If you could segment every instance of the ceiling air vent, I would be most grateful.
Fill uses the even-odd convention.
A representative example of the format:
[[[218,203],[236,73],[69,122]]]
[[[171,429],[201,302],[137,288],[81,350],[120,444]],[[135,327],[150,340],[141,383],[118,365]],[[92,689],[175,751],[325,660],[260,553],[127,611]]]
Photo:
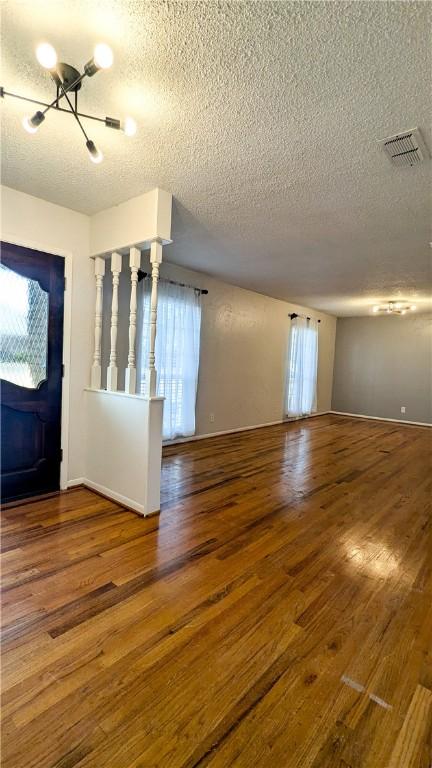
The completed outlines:
[[[419,129],[415,128],[381,140],[379,142],[388,156],[392,164],[398,166],[412,166],[417,165],[426,160],[429,156],[426,146],[423,140]]]

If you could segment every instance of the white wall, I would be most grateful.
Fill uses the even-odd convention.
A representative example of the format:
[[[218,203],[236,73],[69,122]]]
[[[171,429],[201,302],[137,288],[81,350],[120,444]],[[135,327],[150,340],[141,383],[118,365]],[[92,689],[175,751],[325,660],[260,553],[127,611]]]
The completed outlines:
[[[94,284],[93,265],[89,257],[89,217],[6,187],[1,186],[1,239],[45,251],[62,255],[66,252],[72,254],[72,263],[73,267],[70,385],[69,461],[68,479],[78,478],[84,476],[84,454],[82,442],[84,433],[83,390],[88,385],[89,379],[93,330]]]
[[[160,491],[162,444],[162,398],[149,399],[118,392],[109,392],[89,389],[85,392],[87,421],[85,442],[86,462],[86,473],[84,480],[87,485],[144,515],[148,515],[160,510]]]

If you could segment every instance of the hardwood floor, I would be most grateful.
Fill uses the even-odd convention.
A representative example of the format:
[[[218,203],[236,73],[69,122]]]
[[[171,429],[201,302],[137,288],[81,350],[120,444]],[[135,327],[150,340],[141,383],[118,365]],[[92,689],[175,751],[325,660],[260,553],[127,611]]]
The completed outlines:
[[[164,452],[162,515],[144,520],[84,488],[2,512],[3,655],[2,768],[113,768],[267,766],[280,768],[429,768],[432,758],[432,619],[431,430],[334,416],[323,417],[166,448]]]

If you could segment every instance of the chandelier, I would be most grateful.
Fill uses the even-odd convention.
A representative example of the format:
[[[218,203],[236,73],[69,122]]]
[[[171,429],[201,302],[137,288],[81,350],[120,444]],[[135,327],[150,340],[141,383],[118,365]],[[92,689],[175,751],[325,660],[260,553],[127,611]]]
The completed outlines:
[[[373,307],[373,313],[382,313],[402,315],[406,314],[409,311],[413,311],[416,309],[416,305],[412,305],[406,302],[396,302],[390,301],[385,304],[381,305],[377,305]]]
[[[92,77],[100,70],[108,69],[113,64],[113,54],[111,48],[105,43],[96,44],[93,57],[85,65],[82,74],[70,64],[58,62],[56,51],[50,43],[45,42],[37,46],[36,55],[39,64],[49,72],[56,89],[56,97],[49,103],[22,96],[8,91],[0,86],[0,97],[12,97],[32,103],[45,108],[35,112],[34,116],[25,116],[21,122],[25,130],[30,134],[36,133],[44,120],[48,111],[52,109],[72,115],[83,134],[90,161],[97,164],[103,161],[103,154],[88,135],[82,123],[82,119],[97,121],[109,128],[121,131],[127,136],[134,136],[138,127],[132,117],[126,117],[123,121],[110,117],[100,117],[80,112],[78,108],[78,94],[86,77]],[[67,108],[59,104],[67,102]]]

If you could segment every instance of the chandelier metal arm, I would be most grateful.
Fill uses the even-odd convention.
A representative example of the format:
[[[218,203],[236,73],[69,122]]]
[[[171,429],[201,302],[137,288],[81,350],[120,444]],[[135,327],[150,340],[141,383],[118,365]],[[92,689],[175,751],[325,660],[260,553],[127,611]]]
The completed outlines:
[[[63,93],[60,97],[57,92],[56,98],[49,104],[47,106],[43,113],[44,114],[51,108],[53,108],[56,104],[58,105],[59,100],[65,96],[67,92],[76,89],[79,84],[80,84],[87,73],[85,72],[79,76],[75,81],[71,83],[65,88],[62,87]],[[55,81],[59,86],[62,86],[61,80],[59,78],[57,83],[57,78],[55,78]]]
[[[73,106],[70,100],[66,90],[61,80],[59,78],[59,86],[69,105],[70,109],[76,120],[87,142],[89,140],[86,132],[79,118],[76,110]],[[77,94],[75,91],[75,100],[77,105],[77,100],[76,98]]]
[[[56,105],[57,98],[52,104],[43,101],[37,100],[14,93],[6,90],[2,87],[0,87],[0,97],[4,97],[7,96],[45,107],[70,114],[70,110]],[[88,119],[99,122],[104,123],[106,126],[118,129],[120,128],[120,121],[114,118],[107,117],[103,118],[77,111],[76,110],[76,115],[80,118]],[[63,98],[63,95],[59,95],[59,99]]]

